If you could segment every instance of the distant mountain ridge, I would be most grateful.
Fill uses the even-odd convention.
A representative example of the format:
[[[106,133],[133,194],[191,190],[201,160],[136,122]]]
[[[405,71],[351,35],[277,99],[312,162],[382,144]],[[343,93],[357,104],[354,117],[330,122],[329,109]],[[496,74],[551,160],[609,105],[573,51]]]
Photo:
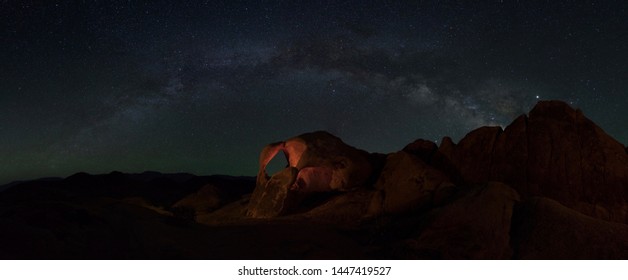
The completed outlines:
[[[45,178],[41,178],[33,180],[24,180],[14,181],[4,185],[0,185],[0,192],[10,188],[14,186],[26,183],[33,182],[37,182],[56,181],[64,179],[60,177],[43,177]]]

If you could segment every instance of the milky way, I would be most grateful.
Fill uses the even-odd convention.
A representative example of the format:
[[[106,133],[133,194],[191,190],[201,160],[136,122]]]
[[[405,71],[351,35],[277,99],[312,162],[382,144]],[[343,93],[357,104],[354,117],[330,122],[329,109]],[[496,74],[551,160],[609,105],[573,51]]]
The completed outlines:
[[[374,152],[393,152],[419,137],[437,142],[445,135],[458,140],[471,130],[484,125],[506,126],[519,115],[528,112],[538,100],[561,99],[577,107],[618,140],[628,144],[627,115],[624,110],[628,105],[628,18],[625,5],[605,2],[532,4],[509,1],[481,4],[438,1],[408,4],[356,1],[256,1],[252,3],[233,1],[209,1],[186,4],[173,1],[70,1],[56,2],[2,1],[1,5],[2,31],[0,62],[0,183],[46,176],[65,176],[81,171],[100,173],[113,171],[136,172],[147,170],[209,174],[255,175],[258,152],[263,145],[313,130],[327,130],[352,145]]]

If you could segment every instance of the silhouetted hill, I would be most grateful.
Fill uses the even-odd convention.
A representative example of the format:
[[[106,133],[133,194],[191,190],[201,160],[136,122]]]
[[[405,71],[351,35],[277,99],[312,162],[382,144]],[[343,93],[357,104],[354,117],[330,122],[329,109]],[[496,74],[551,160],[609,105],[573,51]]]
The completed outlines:
[[[583,259],[628,259],[628,158],[626,147],[612,138],[579,111],[560,101],[539,102],[528,115],[522,115],[506,128],[484,127],[472,131],[457,143],[446,137],[439,146],[430,141],[418,139],[401,150],[387,155],[373,154],[351,147],[327,132],[311,132],[268,145],[261,151],[258,177],[203,176],[149,172],[130,174],[115,172],[99,175],[77,173],[67,178],[12,183],[0,196],[0,258],[11,259],[192,259]],[[287,168],[267,175],[266,164],[281,152],[285,153]]]
[[[60,180],[62,180],[62,178],[56,177],[46,177],[38,179],[27,181],[16,181],[3,185],[0,186],[0,192],[10,188],[17,185],[24,184],[39,184],[45,182],[52,182]]]

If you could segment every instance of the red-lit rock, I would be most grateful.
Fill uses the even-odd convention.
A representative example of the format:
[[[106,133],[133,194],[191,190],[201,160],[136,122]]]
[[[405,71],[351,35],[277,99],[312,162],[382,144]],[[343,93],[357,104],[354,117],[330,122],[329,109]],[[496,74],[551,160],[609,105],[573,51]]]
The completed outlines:
[[[256,186],[250,202],[248,216],[253,217],[273,217],[287,213],[305,194],[313,192],[336,191],[346,191],[363,186],[370,180],[374,169],[372,164],[370,155],[366,152],[347,145],[338,138],[326,132],[319,131],[305,134],[280,142],[266,146],[260,156],[259,169]],[[287,158],[289,167],[271,176],[266,173],[266,166],[279,151],[283,151]]]

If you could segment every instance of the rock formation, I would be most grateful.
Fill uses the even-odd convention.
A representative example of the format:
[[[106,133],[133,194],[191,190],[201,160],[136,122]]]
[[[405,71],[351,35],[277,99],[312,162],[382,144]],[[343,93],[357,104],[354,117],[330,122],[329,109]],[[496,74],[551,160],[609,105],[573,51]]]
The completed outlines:
[[[411,248],[418,257],[429,256],[446,259],[504,259],[511,258],[513,253],[510,243],[510,237],[511,219],[514,206],[519,200],[519,195],[510,187],[501,183],[491,182],[487,186],[471,190],[461,198],[430,213],[431,217],[427,228],[416,238],[412,239]]]
[[[387,213],[402,213],[422,208],[431,207],[435,202],[438,203],[447,191],[454,186],[442,172],[427,165],[420,159],[406,152],[402,151],[388,156],[384,167],[375,185],[375,188],[383,191],[383,199],[382,203],[383,211]]]
[[[370,156],[367,152],[351,147],[338,138],[326,132],[319,131],[305,134],[280,142],[267,145],[262,151],[260,155],[256,186],[251,199],[248,215],[255,218],[274,217],[286,213],[292,209],[307,193],[333,191],[346,191],[366,185],[371,177],[374,169]],[[266,166],[280,151],[284,153],[288,164],[286,168],[270,176],[266,173]]]
[[[434,142],[422,139],[419,139],[409,144],[401,150],[403,151],[416,156],[420,159],[425,162],[429,162],[436,151],[437,151],[438,147]]]
[[[446,136],[439,145],[420,139],[389,155],[368,153],[350,146],[327,132],[308,133],[266,146],[260,153],[258,177],[201,176],[147,172],[140,174],[113,173],[102,175],[76,174],[65,179],[30,181],[11,184],[0,195],[0,258],[53,259],[105,258],[110,259],[327,259],[426,259],[628,259],[628,155],[625,146],[615,141],[580,112],[559,101],[539,102],[529,115],[522,115],[506,128],[485,127],[474,130],[456,144]],[[273,157],[282,153],[286,156],[287,167],[271,175],[267,174],[266,167]]]
[[[513,217],[512,244],[515,244],[514,257],[520,259],[626,259],[628,255],[628,225],[600,220],[580,213],[563,205],[556,201],[548,198],[536,197],[528,200],[518,206]]]
[[[625,206],[628,199],[628,158],[623,145],[615,140],[583,115],[580,110],[574,110],[565,103],[557,101],[540,101],[528,116],[522,115],[504,130],[498,127],[485,127],[474,130],[462,139],[457,145],[444,140],[430,163],[451,176],[453,181],[469,185],[498,181],[506,183],[514,188],[524,197],[537,196],[546,196],[588,215],[612,221],[626,222],[628,217]],[[454,179],[459,174],[461,182]]]

